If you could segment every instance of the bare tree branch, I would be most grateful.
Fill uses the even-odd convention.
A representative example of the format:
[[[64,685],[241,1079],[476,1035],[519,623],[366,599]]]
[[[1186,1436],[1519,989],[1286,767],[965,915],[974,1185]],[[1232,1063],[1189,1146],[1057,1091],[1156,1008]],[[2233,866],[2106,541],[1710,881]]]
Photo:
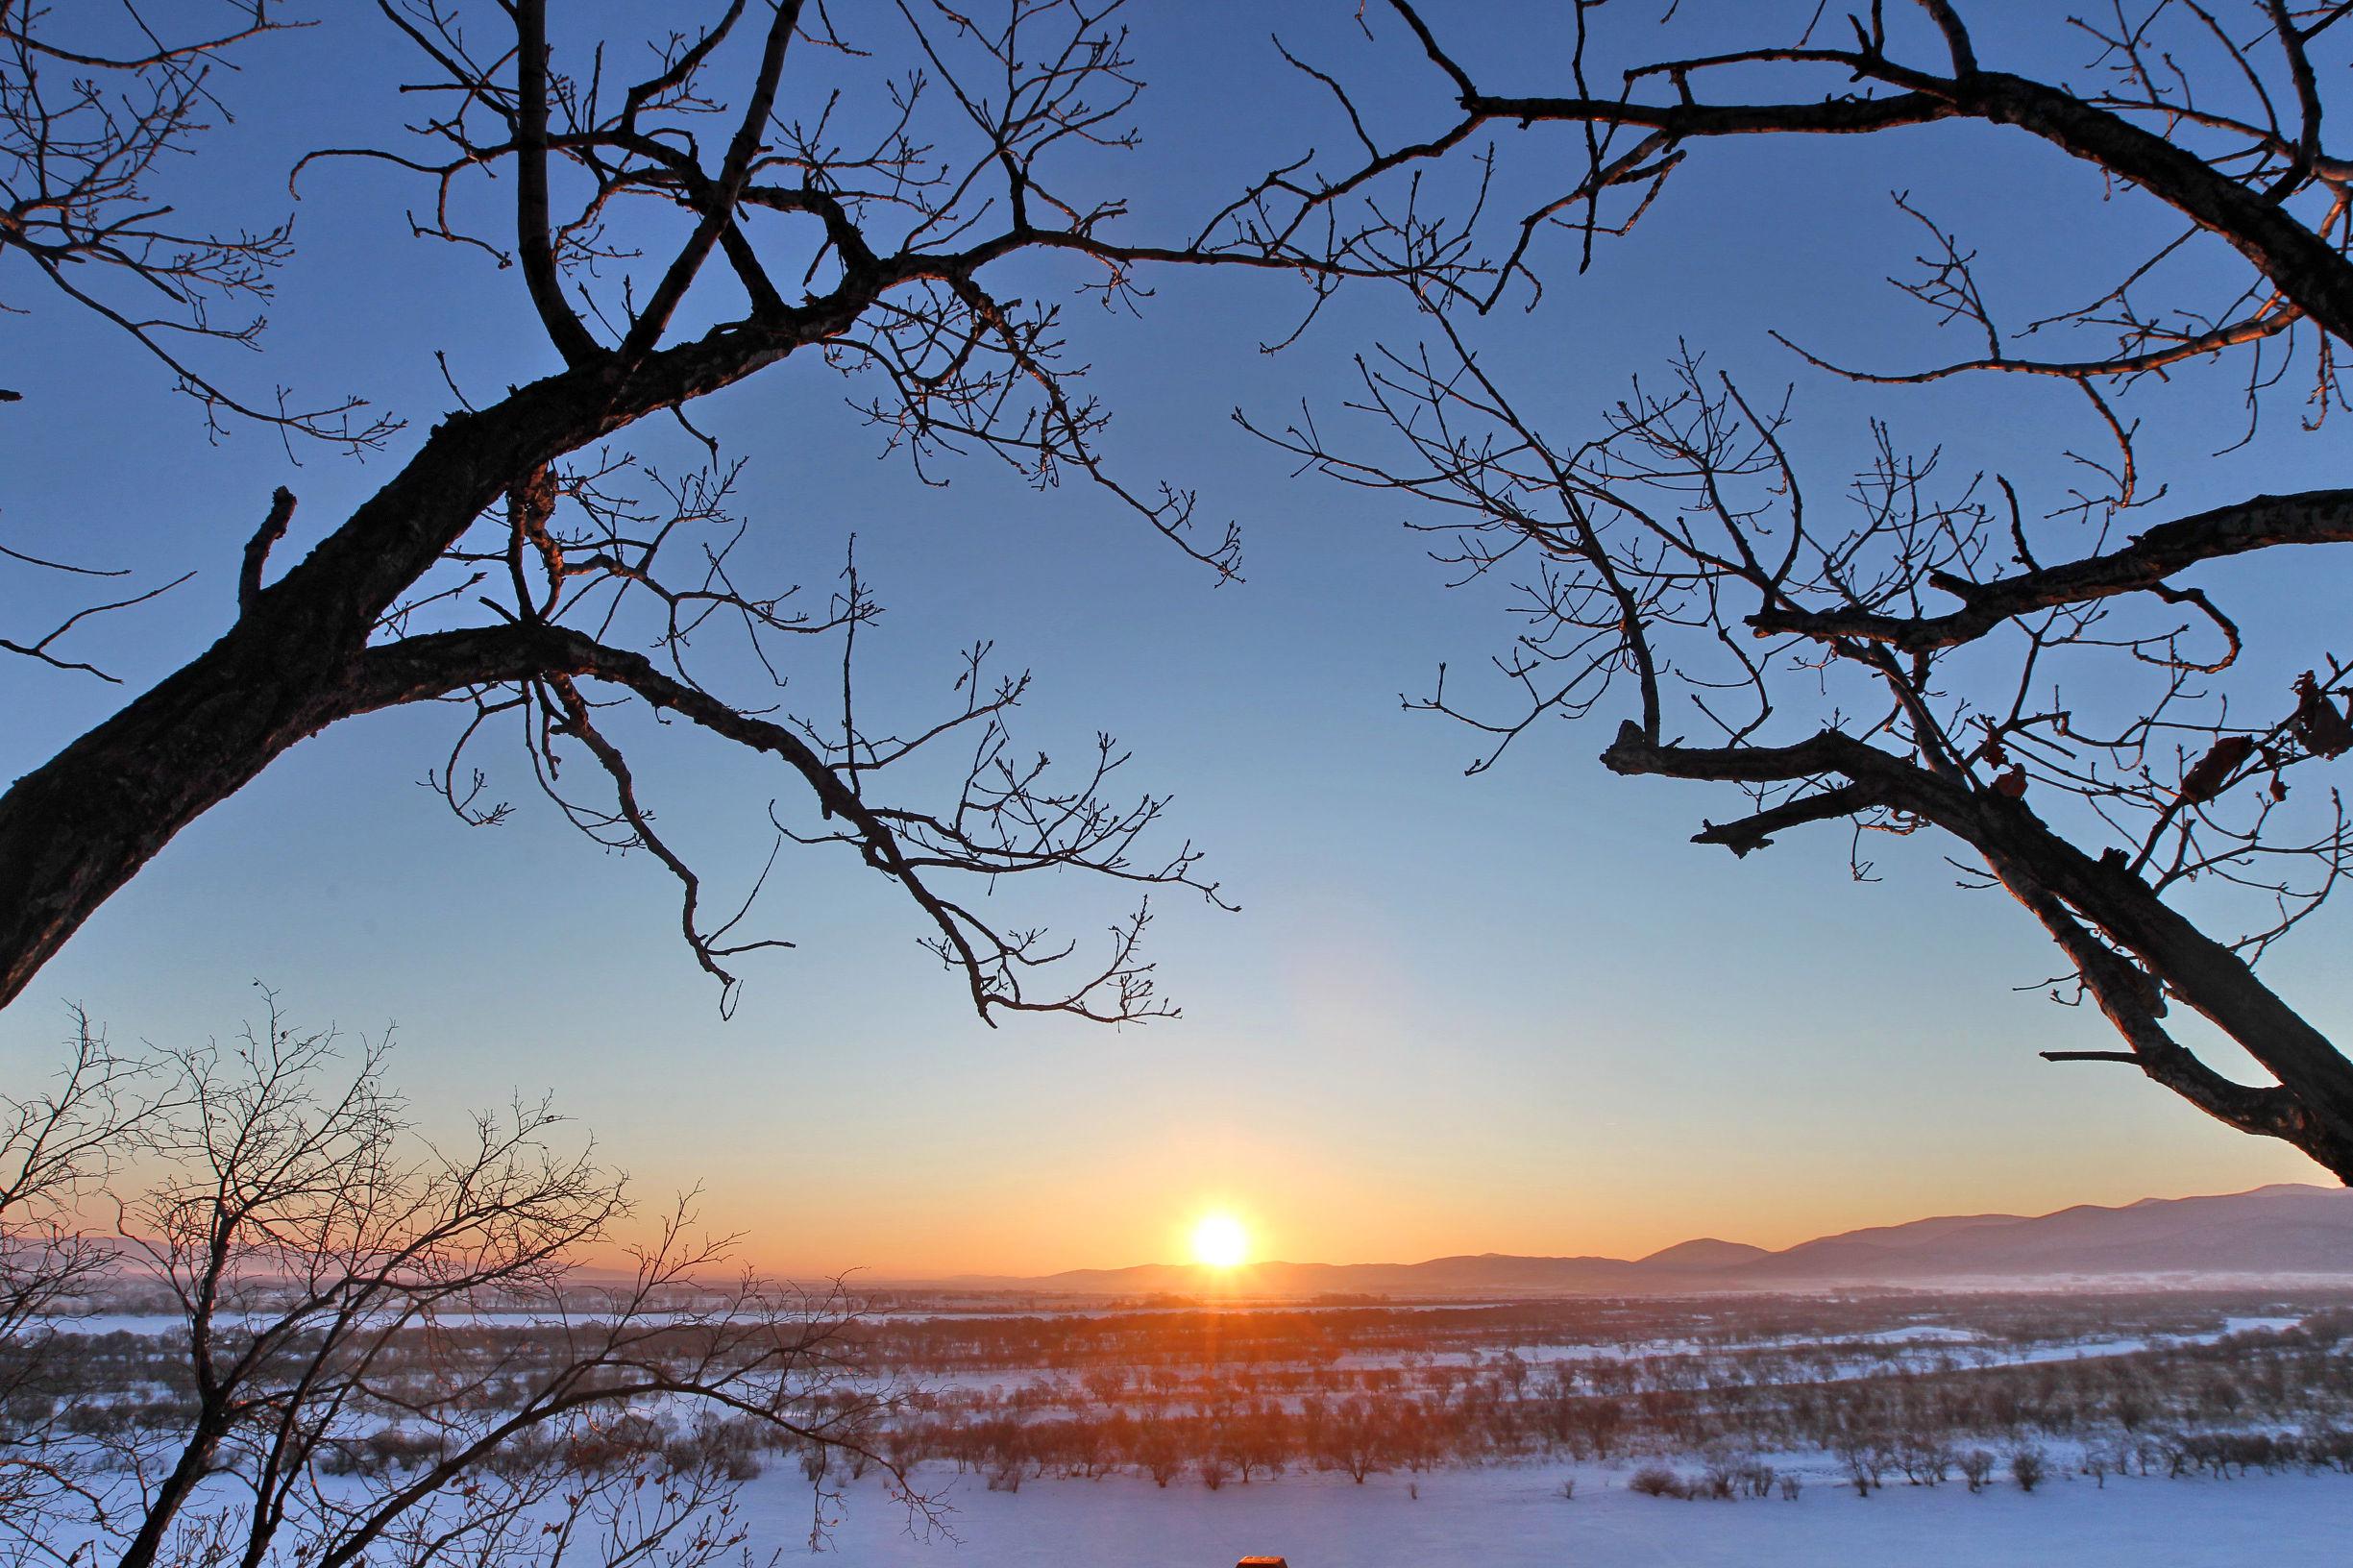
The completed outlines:
[[[428,107],[404,142],[315,151],[294,174],[365,158],[422,182],[415,233],[521,269],[525,295],[564,367],[448,417],[407,446],[381,487],[267,583],[261,570],[291,518],[283,489],[245,549],[235,622],[217,642],[0,796],[0,1002],[13,997],[74,930],[182,827],[318,729],[399,701],[448,700],[462,714],[456,744],[428,780],[470,824],[506,820],[478,747],[494,730],[518,734],[521,759],[569,821],[608,849],[646,849],[675,882],[688,950],[733,1005],[737,955],[791,944],[749,928],[765,872],[722,899],[640,785],[648,716],[781,760],[820,820],[772,819],[772,846],[841,843],[901,888],[981,1013],[1056,1007],[1115,1021],[1167,1014],[1138,953],[1141,910],[1112,926],[1108,960],[1066,985],[1045,979],[1072,943],[975,910],[944,884],[1058,869],[1213,894],[1189,843],[1147,852],[1167,801],[1150,793],[1115,805],[1097,793],[1127,758],[1106,737],[1067,783],[1014,752],[1007,719],[1029,681],[970,669],[944,712],[895,723],[776,707],[816,638],[840,637],[845,658],[881,607],[860,588],[831,613],[804,606],[796,587],[747,581],[739,541],[774,525],[729,509],[736,466],[686,421],[684,405],[786,365],[852,378],[855,406],[927,478],[950,456],[985,453],[1042,488],[1074,475],[1226,579],[1238,572],[1238,535],[1194,536],[1192,492],[1122,476],[1102,449],[1109,421],[1064,340],[1058,304],[1022,282],[1024,264],[1087,268],[1082,296],[1134,304],[1148,267],[1209,264],[1338,279],[1352,269],[1262,235],[1169,240],[1125,233],[1126,201],[1099,184],[1099,155],[1131,147],[1138,81],[1113,1],[1017,0],[982,14],[918,1],[864,18],[856,45],[797,4],[715,4],[706,25],[659,34],[634,81],[607,68],[625,53],[550,37],[544,0],[487,12],[436,0],[382,0],[377,12],[412,65],[411,99]],[[188,60],[126,60],[118,69],[160,74],[159,118],[129,128],[91,106],[93,147],[180,151],[203,130]],[[40,93],[48,15],[15,0],[11,90]],[[969,765],[938,798],[883,798],[890,782],[969,742]],[[207,286],[257,292],[283,236],[241,252]],[[662,413],[690,432],[687,461],[616,439]],[[135,197],[121,181],[82,197],[86,210]],[[512,176],[513,194],[485,208],[475,183]]]

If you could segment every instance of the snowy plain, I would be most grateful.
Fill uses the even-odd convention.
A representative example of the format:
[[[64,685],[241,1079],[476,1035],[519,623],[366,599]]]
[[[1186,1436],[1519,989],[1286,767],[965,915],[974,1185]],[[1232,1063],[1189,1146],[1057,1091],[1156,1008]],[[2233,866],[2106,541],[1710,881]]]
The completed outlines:
[[[871,1482],[850,1485],[826,1551],[808,1556],[809,1492],[776,1470],[748,1488],[744,1507],[760,1548],[785,1547],[785,1559],[857,1568],[1025,1568],[1047,1564],[1111,1568],[1228,1568],[1245,1555],[1283,1555],[1293,1568],[1417,1568],[1439,1563],[1487,1568],[2311,1568],[2353,1562],[2353,1477],[2257,1474],[2231,1480],[2053,1476],[2031,1495],[2003,1481],[1973,1496],[1955,1481],[1936,1487],[1891,1485],[1861,1500],[1826,1471],[1812,1476],[1799,1500],[1687,1501],[1645,1497],[1625,1489],[1628,1468],[1531,1464],[1379,1476],[1359,1486],[1342,1476],[1304,1474],[1210,1492],[1195,1484],[1159,1488],[1140,1477],[1030,1482],[1017,1494],[988,1491],[980,1478],[928,1466],[919,1480],[945,1502],[951,1537],[910,1528],[907,1513]],[[1561,1497],[1561,1481],[1576,1478],[1575,1500]]]
[[[823,1556],[809,1555],[812,1494],[796,1465],[777,1456],[740,1494],[754,1563],[839,1563],[845,1568],[996,1568],[1061,1563],[1147,1568],[1223,1568],[1245,1555],[1283,1555],[1294,1568],[1459,1563],[1507,1568],[2124,1568],[2141,1564],[2240,1568],[2353,1563],[2353,1477],[2333,1471],[2151,1477],[2081,1474],[2077,1445],[2045,1434],[2052,1474],[2030,1495],[2002,1474],[1980,1495],[1952,1479],[1935,1487],[1890,1483],[1859,1499],[1836,1459],[1821,1449],[1752,1456],[1803,1480],[1801,1496],[1728,1502],[1637,1495],[1627,1484],[1638,1465],[1661,1462],[1691,1475],[1697,1456],[1645,1450],[1620,1461],[1514,1460],[1375,1472],[1363,1484],[1297,1463],[1282,1477],[1206,1488],[1190,1468],[1165,1489],[1128,1470],[1091,1481],[1032,1472],[1016,1490],[992,1490],[981,1473],[940,1460],[918,1466],[916,1482],[941,1504],[945,1531],[925,1531],[870,1473],[846,1491]],[[1706,1339],[1672,1333],[1578,1343],[1516,1342],[1525,1328],[1504,1325],[1485,1350],[1344,1351],[1321,1364],[1326,1373],[1502,1368],[1501,1345],[1523,1362],[1623,1362],[1651,1376],[1683,1360],[1720,1360],[1757,1349],[1815,1352],[1799,1381],[1808,1384],[2119,1357],[2153,1347],[2205,1345],[2245,1335],[2251,1356],[2303,1317],[2194,1305],[2020,1325],[2003,1305],[1955,1302],[1907,1322],[1823,1335],[1745,1332],[1727,1320]],[[1000,1407],[1017,1390],[1036,1389],[1025,1418],[1084,1409],[1094,1397],[1071,1368],[1012,1366],[917,1375],[932,1393],[985,1392]],[[156,1336],[162,1320],[114,1313],[60,1327]],[[1275,1377],[1294,1366],[1287,1340],[1272,1360],[1245,1357],[1235,1369]],[[522,1321],[516,1313],[453,1315],[476,1326]],[[1273,1390],[1257,1398],[1292,1409],[1296,1394]],[[1006,1412],[983,1407],[958,1419],[991,1419]]]

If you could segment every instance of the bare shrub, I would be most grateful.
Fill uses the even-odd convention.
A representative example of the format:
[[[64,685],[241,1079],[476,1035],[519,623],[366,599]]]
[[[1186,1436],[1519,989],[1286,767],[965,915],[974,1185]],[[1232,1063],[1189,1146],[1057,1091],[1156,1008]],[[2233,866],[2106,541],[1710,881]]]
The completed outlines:
[[[1650,1464],[1636,1469],[1627,1482],[1628,1488],[1644,1496],[1686,1498],[1692,1494],[1683,1480],[1675,1470],[1662,1465]]]
[[[684,1208],[655,1215],[650,1238],[627,1248],[632,1273],[595,1288],[595,1311],[582,1312],[582,1254],[612,1242],[632,1207],[625,1188],[543,1102],[478,1115],[464,1136],[427,1141],[387,1082],[383,1041],[344,1052],[333,1035],[294,1029],[271,1000],[268,1019],[230,1044],[144,1052],[131,1079],[83,1033],[61,1090],[15,1113],[61,1150],[62,1135],[99,1137],[57,1181],[89,1182],[111,1202],[109,1276],[179,1320],[171,1334],[138,1339],[137,1404],[114,1407],[103,1431],[11,1417],[0,1458],[0,1561],[72,1561],[91,1553],[128,1568],[219,1560],[352,1568],[370,1560],[447,1559],[551,1568],[569,1540],[616,1563],[662,1549],[667,1568],[713,1568],[741,1543],[733,1489],[759,1472],[756,1438],[801,1446],[819,1482],[835,1453],[863,1448],[898,1398],[865,1369],[850,1300],[723,1274],[726,1242],[695,1242]],[[45,1316],[0,1331],[0,1389],[57,1336]],[[88,1253],[84,1235],[67,1229],[47,1255],[67,1267]],[[531,1516],[548,1539],[519,1544],[516,1520]],[[495,1331],[470,1321],[486,1305],[502,1314]],[[207,1488],[219,1476],[238,1477],[238,1494]]]

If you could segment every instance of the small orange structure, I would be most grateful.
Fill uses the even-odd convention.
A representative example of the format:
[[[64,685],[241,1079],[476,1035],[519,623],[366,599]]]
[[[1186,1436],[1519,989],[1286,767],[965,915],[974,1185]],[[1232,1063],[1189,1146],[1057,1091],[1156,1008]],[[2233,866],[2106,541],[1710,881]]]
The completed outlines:
[[[1236,1568],[1287,1568],[1287,1558],[1279,1556],[1253,1556],[1240,1558]]]

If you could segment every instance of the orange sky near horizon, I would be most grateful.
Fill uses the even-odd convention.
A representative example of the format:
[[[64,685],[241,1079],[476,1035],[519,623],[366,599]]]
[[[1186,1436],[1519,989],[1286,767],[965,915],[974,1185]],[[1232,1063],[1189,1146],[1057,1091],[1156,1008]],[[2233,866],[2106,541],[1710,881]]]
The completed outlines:
[[[1841,1231],[1950,1213],[2040,1213],[2080,1203],[2112,1205],[2239,1190],[2276,1182],[2326,1183],[2326,1174],[2283,1146],[2249,1139],[2215,1138],[2185,1160],[2174,1147],[2164,1170],[2125,1160],[2071,1172],[2041,1164],[1957,1170],[1946,1164],[1882,1165],[1868,1171],[1826,1158],[1742,1182],[1737,1154],[1698,1150],[1680,1166],[1555,1188],[1536,1184],[1483,1189],[1479,1176],[1446,1169],[1442,1161],[1336,1160],[1321,1150],[1260,1148],[1246,1130],[1206,1131],[1131,1153],[1115,1167],[1083,1176],[1047,1167],[974,1181],[952,1192],[870,1185],[847,1213],[781,1210],[748,1188],[722,1178],[707,1186],[700,1212],[710,1229],[744,1235],[743,1258],[765,1271],[802,1277],[855,1270],[877,1280],[941,1278],[960,1274],[1029,1275],[1192,1261],[1190,1236],[1203,1214],[1231,1213],[1247,1231],[1251,1262],[1408,1262],[1453,1254],[1636,1257],[1705,1236],[1777,1248]]]
[[[1506,949],[1494,976],[1464,976],[1483,1012],[1467,1024],[1453,990],[1409,964],[1396,921],[1322,897],[1291,930],[1267,1001],[1245,1012],[1205,1006],[1179,1023],[1114,1034],[1051,1022],[944,1050],[914,1038],[825,1062],[766,1047],[737,1027],[704,1036],[709,1084],[651,1106],[626,1062],[574,1076],[564,1097],[649,1198],[700,1183],[707,1223],[745,1236],[747,1257],[772,1272],[924,1278],[965,1273],[1025,1275],[1186,1261],[1191,1225],[1212,1208],[1242,1218],[1260,1261],[1395,1262],[1479,1252],[1633,1257],[1703,1236],[1776,1248],[1845,1230],[1949,1213],[2028,1213],[2328,1179],[2287,1145],[2232,1133],[2122,1069],[2043,1063],[2039,1046],[2103,1042],[2104,1020],[1992,984],[1969,992],[1969,1008],[1893,1044],[1866,1012],[1831,1030],[1798,1010],[1725,1041],[1751,1000],[1747,992],[1623,988],[1606,964],[1550,971]],[[1931,949],[1902,953],[1875,975],[1839,981],[1860,997],[1954,982]],[[1970,909],[2018,947],[1999,973],[2023,970],[2041,955],[1981,900]],[[776,1105],[824,1108],[776,1141]],[[1523,1021],[1544,1010],[1578,1021],[1568,1030]],[[1208,969],[1245,968],[1238,955],[1211,954]],[[890,1079],[902,1061],[920,1088]]]

